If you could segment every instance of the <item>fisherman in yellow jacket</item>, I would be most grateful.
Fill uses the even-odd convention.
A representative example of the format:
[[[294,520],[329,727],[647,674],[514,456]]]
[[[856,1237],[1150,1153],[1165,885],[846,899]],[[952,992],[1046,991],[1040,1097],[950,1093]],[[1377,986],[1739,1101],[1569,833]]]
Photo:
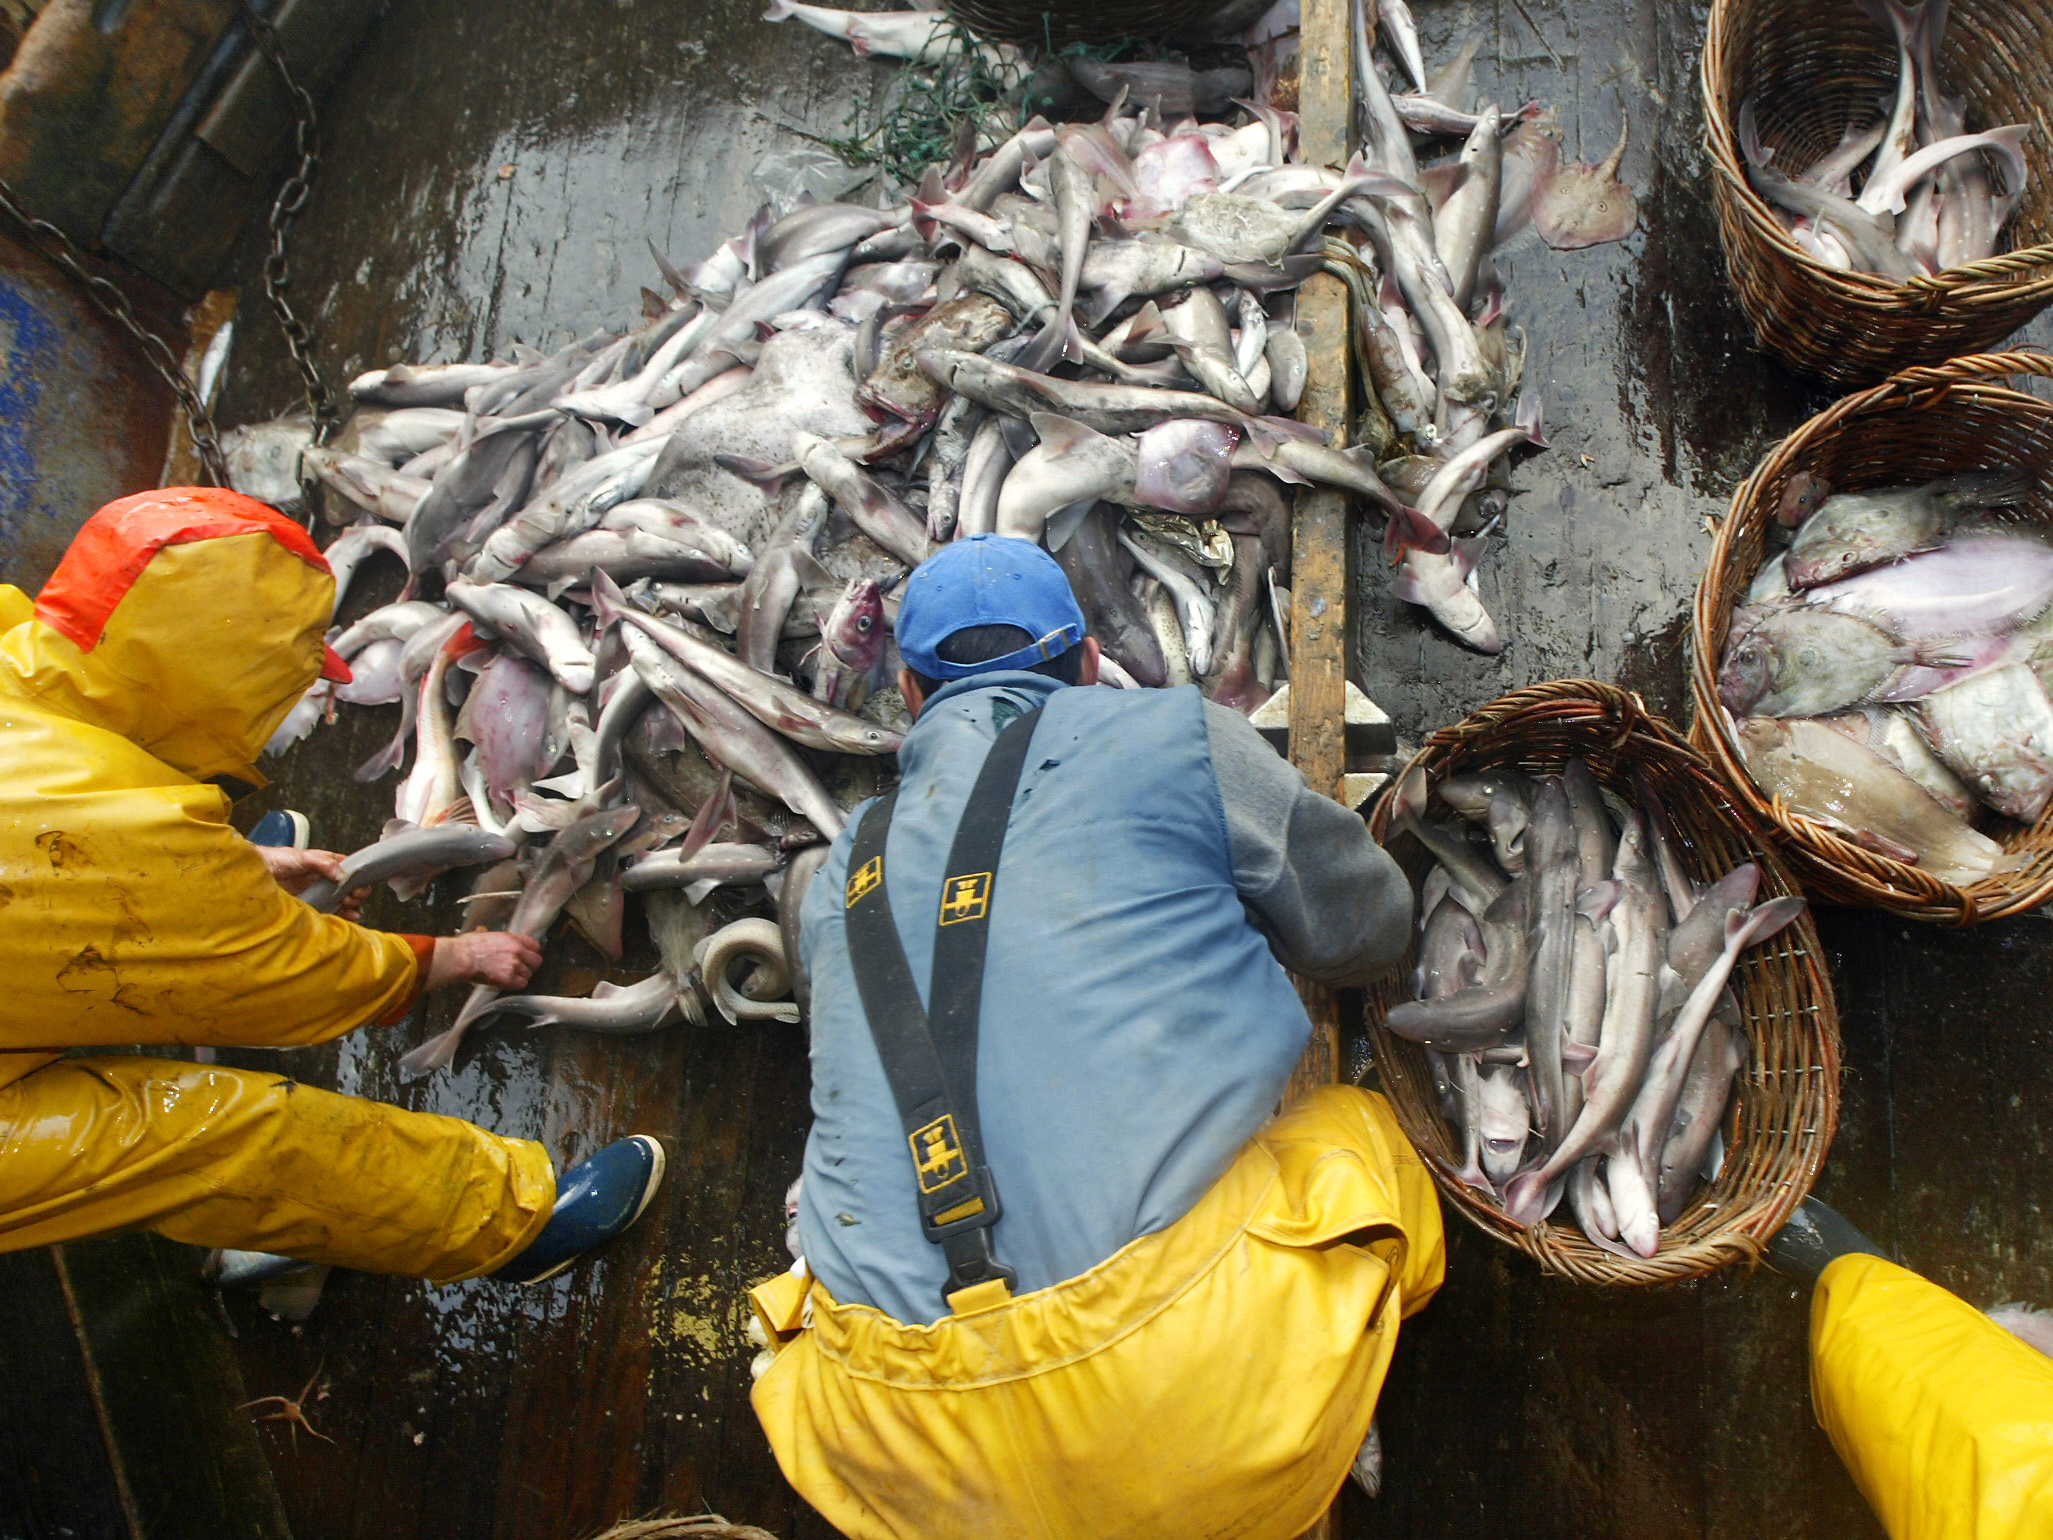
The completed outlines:
[[[542,1146],[437,1117],[301,1086],[282,1076],[161,1058],[76,1055],[75,1049],[139,1044],[300,1046],[402,1018],[427,989],[473,981],[517,989],[540,960],[534,942],[500,932],[433,938],[382,933],[312,909],[289,892],[337,870],[331,853],[262,851],[233,830],[221,777],[260,787],[256,753],[317,677],[348,678],[322,639],[335,590],[326,564],[304,530],[255,501],[224,490],[192,488],[140,494],[108,505],[87,520],[36,601],[0,585],[0,1112],[0,1251],[143,1228],[196,1244],[448,1281],[489,1274],[517,1282],[546,1277],[634,1222],[662,1179],[662,1147],[645,1135],[615,1142],[559,1180]]]
[[[2053,1533],[2053,1359],[1947,1290],[1891,1262],[1843,1216],[1816,1198],[1807,1198],[1770,1244],[1765,1259],[1772,1268],[1813,1288],[1809,1333],[1812,1395],[1816,1417],[1892,1540],[2042,1540]]]

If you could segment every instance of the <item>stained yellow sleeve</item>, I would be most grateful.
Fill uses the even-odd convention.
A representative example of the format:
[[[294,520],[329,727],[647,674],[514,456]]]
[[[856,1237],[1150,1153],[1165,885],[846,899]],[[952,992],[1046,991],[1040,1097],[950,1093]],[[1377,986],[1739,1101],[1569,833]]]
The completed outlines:
[[[1819,1421],[1892,1540],[2022,1540],[2053,1535],[2053,1362],[1939,1286],[1875,1256],[1849,1254],[1834,1261],[1823,1273],[1813,1299],[1810,1330],[1813,1401]]]
[[[8,838],[0,880],[9,893],[0,914],[0,977],[10,994],[0,1046],[23,1049],[143,1043],[295,1045],[322,1041],[389,1015],[416,991],[415,949],[404,939],[316,912],[279,888],[256,852],[226,821],[226,800],[210,786],[158,787],[76,799],[47,799],[33,809],[42,827]]]

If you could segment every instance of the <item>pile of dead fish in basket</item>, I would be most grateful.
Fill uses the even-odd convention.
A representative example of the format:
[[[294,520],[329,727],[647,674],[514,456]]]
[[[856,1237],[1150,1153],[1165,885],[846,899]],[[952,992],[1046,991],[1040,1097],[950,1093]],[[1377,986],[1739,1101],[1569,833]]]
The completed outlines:
[[[1616,168],[1560,168],[1546,122],[1463,107],[1472,51],[1429,83],[1408,25],[1391,36],[1419,91],[1393,97],[1367,68],[1367,155],[1343,170],[1300,163],[1293,115],[1255,101],[1221,122],[1164,116],[1153,99],[1131,101],[1121,80],[1103,120],[1055,127],[1038,119],[928,175],[905,203],[768,209],[706,259],[680,271],[656,253],[664,284],[629,327],[490,362],[380,368],[351,383],[357,410],[337,442],[303,453],[339,533],[328,550],[341,601],[356,567],[382,549],[406,565],[406,594],[331,637],[356,678],[312,691],[277,737],[282,748],[346,705],[401,704],[398,733],[358,774],[370,781],[400,769],[392,847],[360,853],[367,869],[403,871],[415,887],[437,868],[496,862],[475,886],[472,920],[543,935],[563,913],[617,958],[624,891],[683,890],[694,906],[716,885],[775,891],[797,853],[833,838],[846,819],[830,787],[876,789],[844,756],[891,756],[906,725],[891,629],[898,583],[940,542],[979,531],[1043,541],[1067,572],[1117,688],[1199,685],[1212,699],[1253,710],[1285,675],[1291,485],[1335,485],[1384,510],[1401,591],[1476,648],[1502,645],[1470,582],[1481,529],[1505,506],[1482,482],[1505,452],[1538,436],[1534,408],[1499,426],[1519,373],[1491,248],[1537,216],[1558,245],[1623,235],[1632,219],[1591,210]],[[448,1065],[468,1025],[496,1010],[619,1030],[651,1029],[707,995],[728,1015],[792,1014],[774,928],[757,920],[740,940],[724,931],[644,985],[590,1002],[473,996],[454,1027],[403,1061],[410,1074]],[[1344,450],[1290,417],[1307,377],[1292,291],[1328,268],[1348,279],[1360,353],[1377,388],[1363,444]],[[231,436],[237,485],[291,506],[304,431],[281,422]],[[681,800],[633,768],[690,740],[716,768],[770,800],[745,816],[722,783]],[[877,33],[902,51],[961,46],[934,12]],[[1467,137],[1457,160],[1421,167],[1412,133]],[[739,990],[724,970],[743,957],[758,968]]]
[[[1389,1011],[1387,1030],[1426,1047],[1444,1114],[1461,1139],[1460,1180],[1499,1197],[1509,1219],[1528,1226],[1545,1219],[1564,1195],[1591,1242],[1618,1255],[1655,1256],[1663,1227],[1678,1219],[1718,1160],[1720,1131],[1747,1045],[1729,978],[1743,950],[1782,931],[1803,910],[1802,899],[1779,898],[1755,905],[1760,869],[1747,862],[1702,889],[1681,866],[1667,812],[1644,781],[1635,807],[1607,794],[1582,761],[1569,761],[1561,775],[1533,779],[1512,770],[1456,775],[1439,784],[1439,796],[1476,830],[1428,821],[1425,774],[1415,769],[1399,788],[1395,827],[1420,841],[1437,863],[1424,885],[1415,999]]]
[[[1806,167],[1772,166],[1773,152],[1761,144],[1754,97],[1744,99],[1736,122],[1749,180],[1807,254],[1828,266],[1904,281],[1996,255],[2003,230],[2023,198],[2028,171],[2024,146],[2031,125],[2016,124],[1968,133],[1964,101],[1945,93],[1935,62],[1948,20],[1948,0],[1909,5],[1897,0],[1859,0],[1895,45],[1899,61],[1897,88],[1869,123],[1847,125],[1840,143]],[[2000,184],[1991,177],[1991,156],[2004,172]]]
[[[2014,859],[1970,821],[1983,809],[2032,825],[2053,799],[2053,551],[2040,526],[2003,517],[2033,491],[2032,477],[2019,469],[1954,474],[1925,485],[1836,493],[1807,472],[1793,478],[1777,510],[1776,531],[1790,543],[1763,565],[1733,618],[1717,681],[1727,729],[1759,786],[1793,810],[1869,849],[1958,885],[1970,884],[2010,870]]]

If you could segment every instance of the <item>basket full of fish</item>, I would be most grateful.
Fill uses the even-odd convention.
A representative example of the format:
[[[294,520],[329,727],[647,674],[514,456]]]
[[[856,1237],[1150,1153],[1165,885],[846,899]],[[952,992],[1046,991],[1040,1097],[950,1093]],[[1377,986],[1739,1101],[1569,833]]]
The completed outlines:
[[[1988,349],[2033,318],[2053,297],[2053,57],[2044,44],[2053,24],[2049,0],[1828,0],[1714,0],[1702,61],[1702,85],[1715,200],[1730,275],[1762,345],[1800,368],[1846,384],[1868,385],[1901,368]]]
[[[1903,373],[1881,387],[1843,399],[1788,437],[1739,489],[1718,534],[1695,603],[1692,738],[1779,841],[1816,897],[1959,925],[2023,911],[2053,896],[2053,458],[2053,404],[2002,383],[2007,375],[2053,376],[2053,355],[2022,352],[1971,357]]]
[[[1810,1187],[1835,1131],[1838,1095],[1838,1018],[1814,927],[1792,877],[1693,750],[1633,695],[1593,681],[1563,680],[1511,693],[1431,738],[1371,814],[1371,827],[1407,872],[1418,895],[1419,932],[1401,973],[1370,991],[1368,1014],[1382,1083],[1400,1122],[1457,1212],[1559,1275],[1606,1285],[1674,1282],[1756,1256]]]

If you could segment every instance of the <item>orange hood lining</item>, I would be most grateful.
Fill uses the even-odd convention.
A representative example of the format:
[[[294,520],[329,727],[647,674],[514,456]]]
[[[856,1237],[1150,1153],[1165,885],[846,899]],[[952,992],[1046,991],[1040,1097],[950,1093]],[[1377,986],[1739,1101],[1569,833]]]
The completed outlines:
[[[109,617],[159,550],[167,546],[261,531],[269,533],[281,546],[322,573],[330,572],[328,565],[306,529],[252,498],[223,488],[197,487],[146,491],[107,504],[85,522],[35,601],[35,616],[88,654],[97,646]]]

